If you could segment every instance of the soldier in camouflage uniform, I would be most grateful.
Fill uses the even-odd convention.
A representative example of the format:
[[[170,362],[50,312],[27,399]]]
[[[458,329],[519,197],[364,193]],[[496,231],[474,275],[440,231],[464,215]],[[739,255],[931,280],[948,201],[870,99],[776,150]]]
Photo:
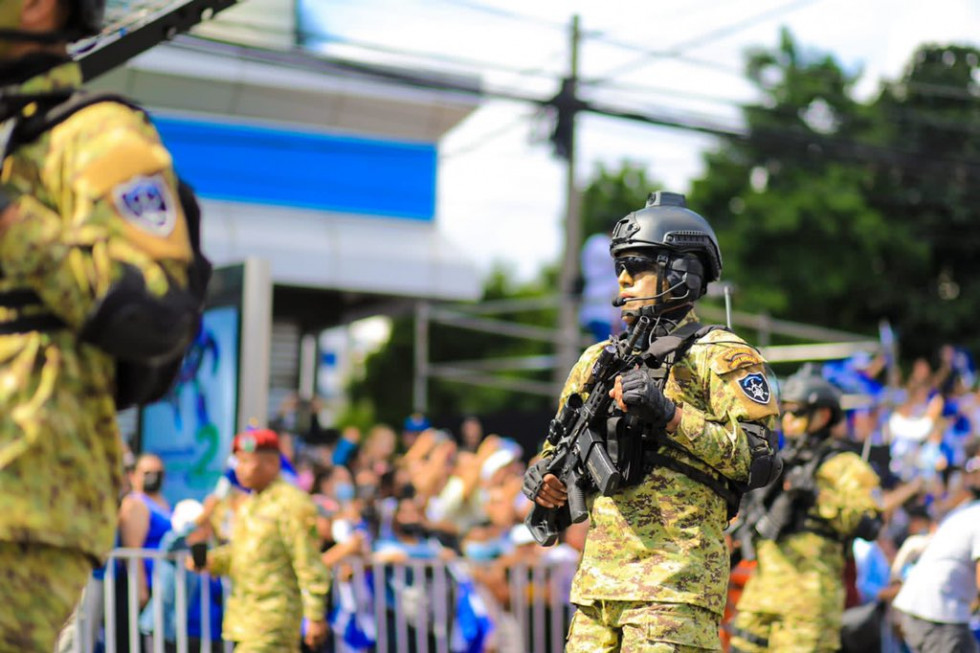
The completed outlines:
[[[741,595],[732,632],[731,651],[754,653],[762,651],[837,651],[840,647],[840,630],[845,601],[843,576],[846,550],[854,536],[873,541],[881,526],[879,480],[871,466],[831,436],[831,430],[842,417],[838,390],[820,376],[804,370],[789,378],[781,389],[783,432],[789,443],[783,453],[785,461],[783,475],[770,489],[751,493],[745,500],[746,525],[754,530],[757,567]]]
[[[89,575],[112,548],[122,476],[122,449],[116,421],[114,358],[80,336],[115,294],[124,269],[139,271],[150,291],[161,296],[173,285],[187,284],[184,266],[193,256],[184,219],[177,203],[171,160],[146,116],[121,104],[98,104],[79,111],[33,141],[14,145],[15,127],[38,112],[36,103],[10,101],[76,87],[82,82],[80,68],[68,58],[64,42],[99,31],[104,0],[1,0],[0,5],[0,151],[4,155],[0,188],[0,522],[0,651],[51,651],[56,634],[80,595]],[[138,180],[171,202],[152,214],[121,199]]]
[[[329,572],[320,559],[319,541],[316,529],[316,508],[310,496],[280,478],[279,440],[274,431],[262,429],[236,435],[233,446],[237,459],[236,474],[242,485],[254,492],[242,503],[236,516],[230,543],[207,553],[207,566],[209,573],[229,576],[232,584],[223,622],[223,639],[237,643],[235,651],[247,653],[286,653],[300,650],[301,621],[307,620],[305,642],[315,651],[325,642],[328,632],[326,621],[326,599],[330,586]]]
[[[624,372],[610,392],[620,414],[636,417],[635,436],[643,439],[643,464],[637,478],[609,496],[590,496],[590,523],[583,556],[573,582],[571,600],[577,607],[568,634],[567,649],[569,653],[691,651],[720,650],[719,624],[725,605],[730,561],[723,534],[740,492],[754,475],[756,484],[764,484],[773,472],[775,445],[771,432],[778,411],[761,354],[727,329],[697,329],[693,303],[721,273],[721,256],[714,233],[703,217],[686,208],[682,195],[654,192],[645,208],[619,221],[613,232],[611,251],[617,271],[624,319],[632,331],[641,315],[653,319],[652,340],[686,332],[685,349],[666,359],[666,380],[663,389],[646,367]],[[554,509],[567,501],[567,487],[553,475],[540,472],[549,454],[547,446],[542,460],[531,466],[525,478],[525,492],[541,506]],[[560,398],[561,405],[588,382],[594,361],[606,342],[588,348],[571,371]]]

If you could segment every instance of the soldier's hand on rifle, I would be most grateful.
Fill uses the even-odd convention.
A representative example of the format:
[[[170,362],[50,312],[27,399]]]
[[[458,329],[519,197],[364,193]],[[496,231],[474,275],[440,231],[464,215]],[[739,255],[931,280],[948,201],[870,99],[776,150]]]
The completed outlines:
[[[792,468],[785,476],[783,480],[783,487],[784,491],[795,496],[804,496],[813,493],[816,488],[814,479],[807,475],[805,467],[799,466]]]
[[[663,428],[673,420],[676,412],[676,406],[670,399],[666,398],[661,390],[655,384],[650,376],[642,369],[635,369],[627,372],[615,379],[615,383],[610,395],[624,412],[632,412],[637,415],[643,420]]]
[[[529,466],[525,473],[522,491],[528,498],[544,508],[552,509],[562,507],[567,500],[567,489],[564,483],[555,475],[546,471],[548,465],[550,461],[546,458],[542,458]]]

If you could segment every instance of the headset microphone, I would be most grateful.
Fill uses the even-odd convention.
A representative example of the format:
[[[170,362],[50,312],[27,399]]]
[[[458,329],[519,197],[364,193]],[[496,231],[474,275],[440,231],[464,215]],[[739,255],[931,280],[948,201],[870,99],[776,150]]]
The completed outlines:
[[[628,298],[624,297],[618,297],[612,300],[612,306],[617,307],[621,307],[630,302],[651,300],[659,298],[662,295],[656,295],[649,297],[632,297]]]
[[[617,297],[611,301],[612,306],[617,307],[621,307],[630,302],[654,300],[662,297],[672,292],[681,286],[685,285],[685,281],[682,280],[654,296],[642,297]],[[674,299],[686,299],[690,293],[688,290],[684,296]]]

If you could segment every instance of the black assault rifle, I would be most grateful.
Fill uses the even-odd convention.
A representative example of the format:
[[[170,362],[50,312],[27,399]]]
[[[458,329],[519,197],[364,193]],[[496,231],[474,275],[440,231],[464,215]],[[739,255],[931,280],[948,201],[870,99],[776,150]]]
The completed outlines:
[[[644,351],[637,351],[636,347],[645,345],[651,322],[649,317],[642,316],[638,320],[629,339],[618,347],[613,344],[606,345],[593,365],[590,381],[581,389],[589,395],[584,401],[579,393],[570,395],[557,417],[550,422],[547,442],[553,446],[549,462],[542,475],[552,473],[564,483],[568,491],[568,502],[560,508],[545,508],[535,503],[524,522],[538,543],[546,547],[554,544],[560,532],[573,523],[579,523],[587,517],[586,493],[594,489],[604,496],[609,496],[619,489],[623,477],[610,458],[606,445],[606,425],[609,407],[613,400],[609,395],[617,376],[637,363]]]

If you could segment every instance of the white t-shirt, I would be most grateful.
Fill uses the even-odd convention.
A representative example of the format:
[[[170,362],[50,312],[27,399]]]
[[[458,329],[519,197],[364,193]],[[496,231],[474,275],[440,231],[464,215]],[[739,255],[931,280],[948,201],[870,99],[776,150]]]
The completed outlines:
[[[971,617],[970,606],[977,595],[976,564],[980,557],[980,502],[974,501],[954,511],[942,522],[917,562],[911,570],[893,604],[898,610],[925,620],[940,623],[968,623]]]

